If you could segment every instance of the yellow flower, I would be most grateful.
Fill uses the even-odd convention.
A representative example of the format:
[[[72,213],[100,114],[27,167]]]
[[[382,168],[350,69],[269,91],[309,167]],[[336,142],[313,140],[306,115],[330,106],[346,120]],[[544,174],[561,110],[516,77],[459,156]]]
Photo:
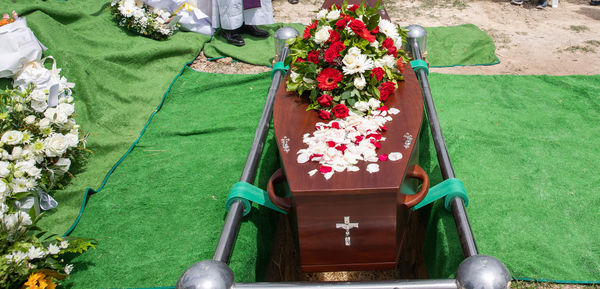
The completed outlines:
[[[30,275],[27,281],[23,286],[24,288],[33,289],[55,289],[57,285],[54,282],[51,277],[48,277],[42,273],[38,272]]]

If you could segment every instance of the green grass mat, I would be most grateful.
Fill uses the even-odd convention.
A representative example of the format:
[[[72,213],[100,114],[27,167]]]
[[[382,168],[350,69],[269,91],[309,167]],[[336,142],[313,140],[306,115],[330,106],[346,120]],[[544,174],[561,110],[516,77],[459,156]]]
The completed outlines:
[[[500,62],[495,53],[496,48],[494,43],[487,33],[481,30],[476,26],[472,24],[466,24],[455,26],[431,27],[426,28],[427,34],[427,60],[432,67],[462,66],[475,65],[492,65]]]
[[[83,130],[90,132],[88,147],[94,152],[85,168],[74,173],[76,177],[67,188],[54,194],[59,203],[58,209],[52,211],[42,220],[41,225],[53,232],[61,234],[68,230],[79,210],[84,192],[86,187],[98,188],[104,176],[135,139],[171,82],[180,70],[183,64],[195,58],[209,37],[194,33],[177,33],[167,41],[160,42],[132,34],[116,25],[106,5],[109,1],[86,0],[70,1],[17,1],[0,1],[0,11],[9,12],[13,9],[26,18],[29,26],[38,38],[48,49],[44,54],[54,56],[65,77],[76,85],[73,91],[78,116],[76,120]]]
[[[471,76],[430,74],[430,82],[441,124],[456,174],[465,184],[470,200],[467,210],[480,253],[495,256],[505,263],[514,277],[569,281],[600,281],[600,210],[599,177],[600,163],[600,130],[598,126],[600,119],[600,76]],[[430,278],[445,278],[453,275],[463,257],[452,216],[438,203],[433,207],[429,225],[427,258]],[[430,169],[439,182],[435,152],[431,146]]]
[[[212,258],[225,218],[225,202],[231,186],[238,181],[245,163],[264,104],[270,84],[270,73],[251,75],[231,75],[200,73],[187,68],[170,90],[161,109],[153,119],[139,143],[112,175],[102,192],[91,196],[81,221],[73,234],[94,237],[100,242],[97,248],[74,259],[76,271],[69,282],[75,288],[100,288],[173,286],[187,267],[200,260]],[[265,208],[254,209],[243,221],[230,265],[236,276],[236,282],[253,282],[262,279],[271,250],[271,243],[277,218],[275,213]],[[256,185],[264,188],[269,177],[278,166],[277,148],[271,131],[264,149]]]
[[[475,65],[490,65],[500,63],[495,54],[495,45],[488,35],[473,24],[443,27],[427,27],[427,60],[432,67]],[[251,64],[268,66],[272,65],[275,43],[273,32],[283,25],[290,26],[298,30],[301,36],[305,26],[301,24],[293,23],[285,24],[279,23],[263,27],[271,32],[271,36],[267,40],[243,35],[246,42],[245,46],[239,47],[229,44],[219,34],[204,46],[204,53],[208,58],[229,57]]]
[[[221,36],[220,32],[216,34],[210,42],[206,44],[203,51],[207,58],[231,57],[240,61],[256,65],[271,66],[275,53],[275,43],[274,32],[285,25],[296,29],[301,34],[305,26],[297,23],[276,23],[276,24],[260,26],[259,27],[270,32],[270,36],[266,39],[250,36],[246,34],[241,34],[246,43],[243,47],[238,47],[227,43],[227,41]]]

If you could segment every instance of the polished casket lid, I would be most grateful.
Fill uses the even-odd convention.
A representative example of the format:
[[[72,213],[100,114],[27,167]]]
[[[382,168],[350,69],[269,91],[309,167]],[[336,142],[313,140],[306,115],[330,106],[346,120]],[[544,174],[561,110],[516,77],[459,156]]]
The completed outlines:
[[[275,101],[273,115],[274,127],[281,159],[292,194],[327,192],[355,193],[390,191],[398,192],[402,182],[418,137],[423,115],[423,106],[421,90],[417,78],[407,62],[404,76],[405,80],[400,82],[394,93],[385,102],[386,107],[399,109],[400,113],[392,116],[393,120],[386,123],[387,131],[381,134],[388,139],[382,142],[377,154],[388,154],[392,152],[400,152],[403,156],[401,160],[395,161],[378,161],[380,172],[370,173],[366,170],[368,163],[361,160],[357,166],[361,169],[356,172],[336,172],[328,181],[320,172],[310,176],[307,172],[319,168],[319,163],[310,161],[302,164],[297,162],[297,151],[308,146],[302,142],[304,133],[313,133],[317,122],[327,122],[320,119],[315,111],[305,111],[309,103],[303,98],[298,97],[297,92],[287,92],[285,86],[285,80],[279,88]]]

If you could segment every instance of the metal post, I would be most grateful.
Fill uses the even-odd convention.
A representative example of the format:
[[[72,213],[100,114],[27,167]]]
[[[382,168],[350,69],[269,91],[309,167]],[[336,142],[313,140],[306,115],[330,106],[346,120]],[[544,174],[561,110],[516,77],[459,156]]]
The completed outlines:
[[[441,171],[444,180],[451,178],[455,178],[455,176],[445,142],[431,93],[427,75],[424,70],[418,70],[417,75],[422,88],[422,92],[425,102],[426,111],[428,118]],[[465,258],[477,255],[478,251],[466,212],[463,200],[458,197],[454,197],[451,202],[453,215],[457,228],[463,252]],[[410,31],[408,40],[414,59],[422,59],[422,55],[417,38],[420,34],[425,33],[423,28],[419,26],[413,26],[413,30]],[[411,34],[412,31],[416,31],[416,33]]]

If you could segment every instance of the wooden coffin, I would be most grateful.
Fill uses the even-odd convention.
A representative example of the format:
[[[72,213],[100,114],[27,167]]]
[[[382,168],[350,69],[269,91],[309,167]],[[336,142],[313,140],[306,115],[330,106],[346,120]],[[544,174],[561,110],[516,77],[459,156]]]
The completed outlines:
[[[360,171],[336,173],[328,181],[319,172],[310,177],[308,172],[319,167],[316,162],[298,163],[296,153],[307,146],[302,142],[304,134],[314,132],[316,122],[322,122],[314,111],[306,111],[308,103],[294,92],[287,92],[284,80],[276,96],[273,115],[274,127],[284,172],[276,173],[269,184],[270,197],[275,204],[290,211],[290,215],[296,227],[301,269],[306,272],[329,271],[380,270],[395,268],[406,232],[410,209],[424,198],[428,187],[427,175],[416,165],[418,154],[418,140],[423,114],[422,96],[419,83],[409,64],[406,64],[405,81],[401,82],[393,95],[388,98],[385,105],[401,110],[387,125],[388,130],[383,134],[387,139],[377,153],[402,152],[403,158],[397,161],[378,162],[381,170],[375,174],[366,171],[367,162],[359,163]],[[272,182],[283,178],[287,179],[292,196],[288,199],[274,195]],[[420,192],[415,194],[418,182],[423,184]],[[335,2],[327,0],[323,7],[329,6]]]

